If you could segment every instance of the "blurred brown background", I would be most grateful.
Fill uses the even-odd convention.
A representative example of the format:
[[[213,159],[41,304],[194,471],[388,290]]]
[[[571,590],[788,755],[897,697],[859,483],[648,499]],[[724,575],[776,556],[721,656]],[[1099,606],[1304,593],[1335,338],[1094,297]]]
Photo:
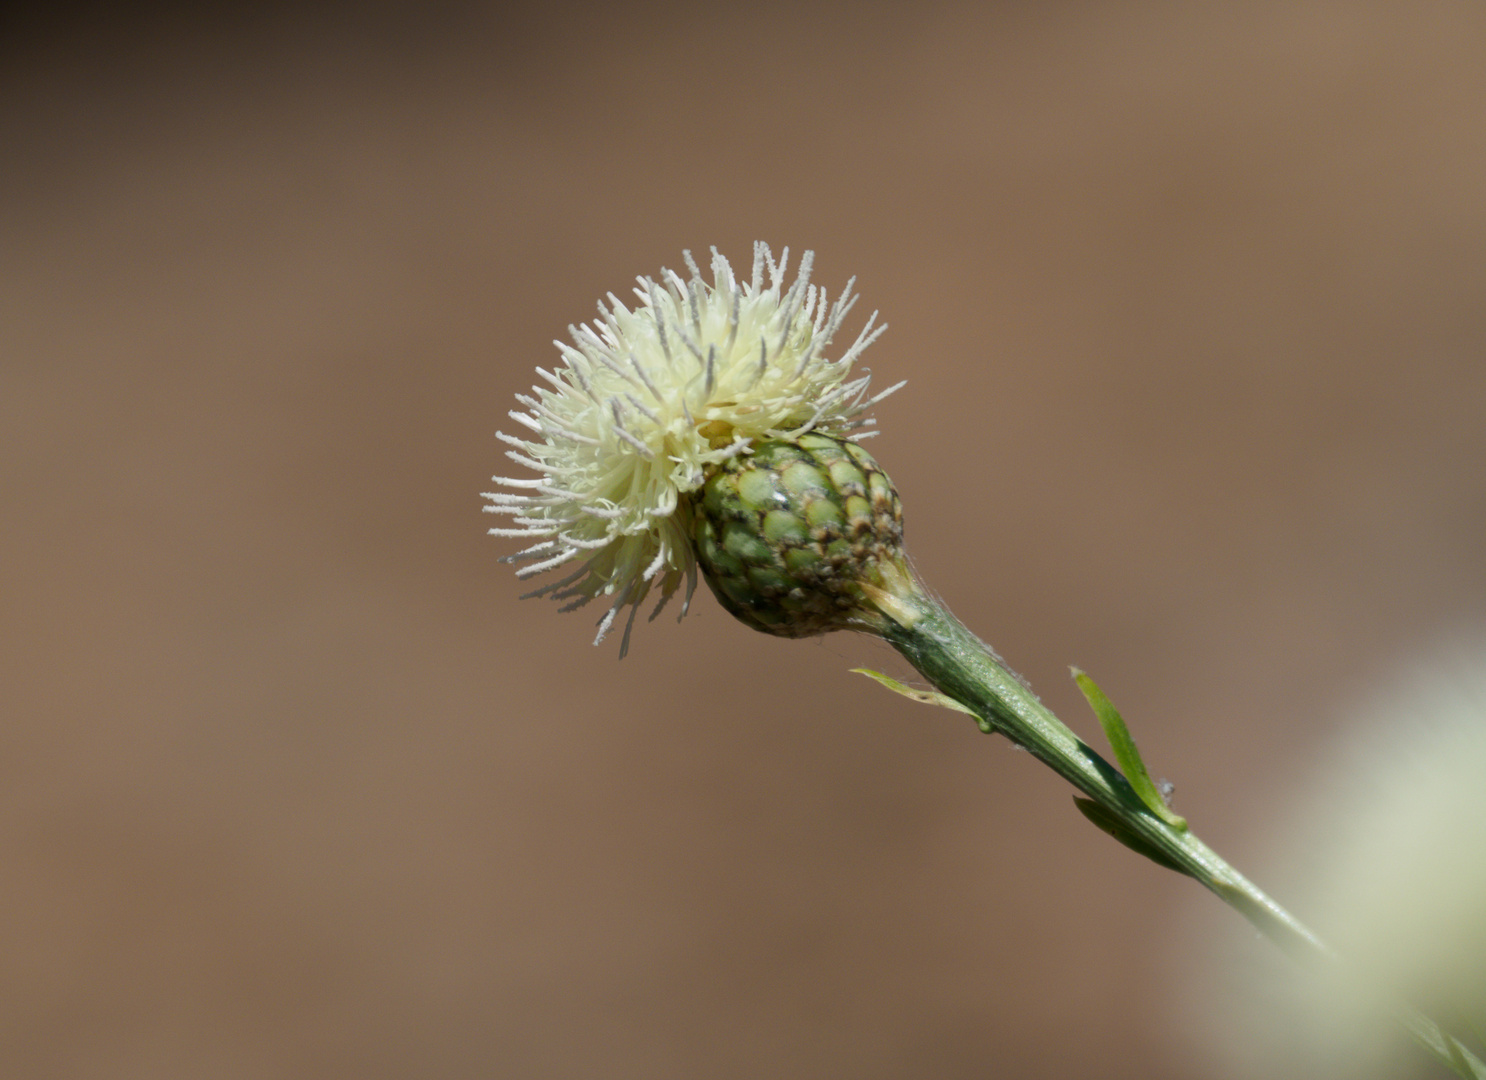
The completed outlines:
[[[879,380],[911,383],[881,408],[876,452],[904,492],[911,549],[928,579],[1083,733],[1096,730],[1065,672],[1074,661],[1101,679],[1203,837],[1262,880],[1276,813],[1347,720],[1341,708],[1409,651],[1486,615],[1486,6],[1468,3],[1146,3],[327,7],[115,14],[83,5],[11,29],[0,49],[0,706],[0,1070],[34,1078],[267,1078],[1220,1077],[1223,1067],[1179,1027],[1205,1007],[1201,940],[1246,932],[1212,897],[1115,846],[1074,813],[1065,784],[960,718],[900,701],[846,669],[907,667],[866,639],[781,642],[745,631],[702,594],[688,620],[642,627],[629,660],[590,646],[592,620],[523,601],[476,494],[511,467],[492,435],[568,323],[590,318],[596,298],[713,243],[745,265],[754,238],[818,251],[816,279],[836,290],[850,274],[893,327],[868,355]]]

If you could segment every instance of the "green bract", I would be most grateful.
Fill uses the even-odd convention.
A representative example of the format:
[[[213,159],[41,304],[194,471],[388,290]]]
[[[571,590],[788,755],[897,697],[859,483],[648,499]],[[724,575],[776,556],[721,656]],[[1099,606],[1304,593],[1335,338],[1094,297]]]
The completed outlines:
[[[761,441],[750,454],[737,456],[716,468],[693,500],[693,537],[697,556],[711,590],[728,611],[757,630],[788,637],[810,636],[838,629],[875,629],[882,618],[875,605],[865,598],[862,586],[882,585],[884,574],[903,567],[901,502],[893,485],[869,453],[856,443],[812,432],[791,441]]]

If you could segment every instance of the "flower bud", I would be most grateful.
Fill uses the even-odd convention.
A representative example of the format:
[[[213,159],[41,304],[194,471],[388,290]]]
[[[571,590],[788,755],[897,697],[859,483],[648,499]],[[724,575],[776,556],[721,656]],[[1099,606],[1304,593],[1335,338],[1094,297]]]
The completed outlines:
[[[786,637],[803,637],[845,628],[879,633],[883,626],[882,595],[899,591],[910,578],[902,548],[902,516],[899,495],[876,461],[857,443],[812,432],[790,441],[770,440],[756,443],[751,454],[739,455],[717,466],[693,500],[693,537],[696,554],[710,588],[724,608],[754,629]]]

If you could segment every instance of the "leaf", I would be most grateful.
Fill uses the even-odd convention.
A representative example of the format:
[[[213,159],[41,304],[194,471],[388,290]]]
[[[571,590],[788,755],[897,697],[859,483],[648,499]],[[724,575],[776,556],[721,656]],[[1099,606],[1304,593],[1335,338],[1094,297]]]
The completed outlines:
[[[1074,797],[1074,802],[1081,813],[1097,827],[1127,847],[1162,866],[1188,876],[1188,871],[1146,841],[1127,829],[1118,817],[1099,804],[1089,799]]]
[[[1474,1080],[1486,1080],[1486,1067],[1456,1039],[1442,1031],[1440,1033],[1453,1066],[1461,1076],[1474,1078]]]
[[[889,689],[903,696],[920,703],[939,706],[975,716],[974,711],[955,700],[937,691],[914,689],[884,674],[865,668],[850,669],[854,673],[859,673],[873,679]]]
[[[1118,711],[1094,681],[1086,673],[1075,667],[1070,669],[1076,682],[1098,718],[1120,767],[1131,786],[1149,810],[1166,823],[1179,831],[1186,831],[1186,820],[1170,810],[1148,773],[1135,743]]]

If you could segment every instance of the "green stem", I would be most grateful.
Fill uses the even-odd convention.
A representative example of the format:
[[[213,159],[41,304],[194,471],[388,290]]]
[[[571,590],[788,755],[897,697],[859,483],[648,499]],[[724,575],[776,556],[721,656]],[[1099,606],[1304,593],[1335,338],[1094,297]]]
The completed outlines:
[[[1286,952],[1306,964],[1332,967],[1338,958],[1316,935],[1188,830],[1178,830],[1152,813],[1117,769],[1077,737],[1001,662],[997,655],[942,606],[917,588],[910,602],[892,613],[882,634],[938,690],[967,707],[981,720],[982,731],[1000,732],[1062,776],[1111,815],[1137,841],[1130,846],[1148,846],[1168,863],[1203,884]],[[1394,1006],[1395,1016],[1426,1051],[1465,1080],[1486,1079],[1486,1066],[1431,1019],[1404,1004]]]

